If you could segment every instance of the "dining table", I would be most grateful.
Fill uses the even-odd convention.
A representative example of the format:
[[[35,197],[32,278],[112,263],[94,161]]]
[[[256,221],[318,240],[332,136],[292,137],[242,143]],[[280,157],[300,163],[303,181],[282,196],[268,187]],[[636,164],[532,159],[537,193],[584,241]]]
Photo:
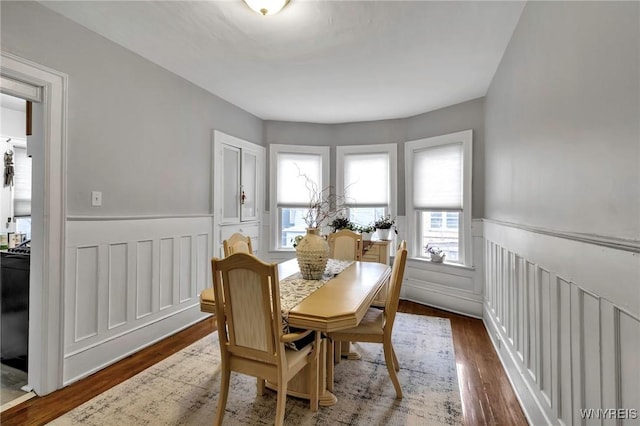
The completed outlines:
[[[324,333],[357,327],[380,290],[390,280],[391,269],[387,264],[359,261],[349,261],[346,265],[340,261],[329,260],[328,272],[319,283],[315,280],[305,280],[301,277],[296,258],[278,264],[278,269],[283,316],[289,327],[314,330]],[[318,384],[319,406],[329,406],[335,404],[338,398],[333,394],[334,370],[334,344],[323,337],[321,345],[318,373]],[[292,396],[309,399],[311,394],[308,369],[313,367],[309,365],[299,372],[288,384],[287,393]],[[296,293],[299,300],[292,301],[288,295]],[[299,294],[303,288],[311,288],[308,294]],[[275,389],[278,385],[267,382],[267,386]]]
[[[391,277],[391,269],[387,264],[370,262],[329,259],[325,273],[320,280],[306,280],[301,275],[296,258],[278,263],[278,276],[280,287],[280,296],[284,327],[319,331],[324,334],[334,331],[352,328],[358,325],[381,289],[385,289]],[[318,386],[319,406],[329,406],[335,404],[337,399],[333,392],[334,370],[333,342],[329,342],[327,338],[322,338],[318,364]],[[309,370],[312,366],[308,365],[290,380],[287,389],[287,395],[310,400],[311,395]],[[215,313],[213,295],[204,293],[213,289],[205,289],[201,295],[200,308],[203,312]],[[267,387],[277,390],[277,384],[266,382]]]

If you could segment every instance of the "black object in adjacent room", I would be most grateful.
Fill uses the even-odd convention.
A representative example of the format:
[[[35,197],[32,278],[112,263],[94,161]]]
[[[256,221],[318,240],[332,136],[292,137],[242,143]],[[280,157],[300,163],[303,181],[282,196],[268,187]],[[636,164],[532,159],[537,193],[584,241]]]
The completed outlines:
[[[29,281],[30,253],[27,247],[23,246],[18,248],[0,252],[1,271],[0,284],[1,290],[0,309],[1,315],[0,322],[1,326],[0,335],[0,357],[2,363],[27,372],[28,340]]]

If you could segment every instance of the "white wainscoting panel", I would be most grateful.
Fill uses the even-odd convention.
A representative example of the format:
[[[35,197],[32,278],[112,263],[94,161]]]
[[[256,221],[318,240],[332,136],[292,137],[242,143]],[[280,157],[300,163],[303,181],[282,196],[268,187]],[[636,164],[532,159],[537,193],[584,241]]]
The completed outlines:
[[[85,285],[85,283],[96,283],[99,277],[98,250],[98,246],[90,246],[86,247],[78,248],[77,253],[76,274],[74,290],[74,299],[75,316],[83,318],[83,321],[75,323],[75,331],[74,335],[75,341],[81,341],[98,335],[98,313],[97,309],[98,303],[98,288],[94,285]]]
[[[185,236],[180,238],[180,252],[179,272],[180,270],[179,279],[179,302],[181,303],[187,301],[192,296],[191,292],[192,272],[192,266],[191,257],[192,259],[191,244],[192,240],[190,236]]]
[[[531,424],[575,425],[590,424],[639,424],[640,417],[640,261],[637,248],[627,243],[616,249],[609,241],[580,241],[572,236],[552,235],[511,225],[487,221],[484,225],[485,247],[484,321]],[[586,419],[584,410],[603,410]]]
[[[88,375],[205,317],[199,310],[199,293],[210,284],[210,260],[212,256],[212,218],[207,216],[166,218],[85,218],[67,221],[66,254],[64,365],[63,380],[65,385]]]
[[[132,254],[135,256],[136,272],[136,318],[138,319],[150,314],[152,310],[153,284],[153,266],[158,263],[153,261],[153,242],[149,240],[145,241],[138,241],[135,246],[137,250]]]
[[[640,397],[638,396],[640,384],[640,323],[637,317],[635,318],[624,312],[617,311],[614,323],[619,332],[617,333],[619,337],[619,351],[615,356],[615,363],[619,365],[618,375],[612,375],[618,378],[620,393],[618,397],[618,402],[621,407],[638,407],[640,410]]]
[[[108,285],[109,295],[108,316],[108,328],[111,329],[124,325],[127,320],[127,278],[128,244],[113,244],[109,246],[109,251],[108,268],[109,272]]]
[[[174,303],[174,285],[174,242],[173,238],[162,238],[160,241],[160,274],[159,278],[160,282],[159,288],[160,294],[160,309],[162,310],[171,307]]]

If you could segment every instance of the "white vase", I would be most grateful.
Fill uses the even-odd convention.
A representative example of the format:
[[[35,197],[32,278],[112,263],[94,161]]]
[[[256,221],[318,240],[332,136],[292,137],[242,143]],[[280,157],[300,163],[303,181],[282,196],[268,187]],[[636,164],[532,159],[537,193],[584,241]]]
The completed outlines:
[[[328,260],[330,248],[327,241],[321,236],[317,228],[307,228],[307,234],[297,243],[296,250],[296,256],[301,274],[304,279],[317,280],[322,278]]]
[[[390,240],[390,235],[391,229],[389,228],[385,229],[377,229],[377,232],[376,230],[379,239],[382,240]]]

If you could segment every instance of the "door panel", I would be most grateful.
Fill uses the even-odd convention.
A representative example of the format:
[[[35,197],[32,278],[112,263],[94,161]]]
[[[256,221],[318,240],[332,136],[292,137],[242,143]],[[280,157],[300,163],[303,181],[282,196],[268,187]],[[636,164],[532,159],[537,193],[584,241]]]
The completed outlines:
[[[257,175],[258,161],[256,153],[244,149],[242,152],[242,160],[241,201],[241,221],[245,221],[256,220],[258,215],[257,210],[258,195],[257,186]]]
[[[240,194],[240,149],[229,145],[223,145],[222,150],[223,186],[222,187],[222,216],[221,218],[223,223],[236,223],[240,221],[240,210],[239,206]]]

